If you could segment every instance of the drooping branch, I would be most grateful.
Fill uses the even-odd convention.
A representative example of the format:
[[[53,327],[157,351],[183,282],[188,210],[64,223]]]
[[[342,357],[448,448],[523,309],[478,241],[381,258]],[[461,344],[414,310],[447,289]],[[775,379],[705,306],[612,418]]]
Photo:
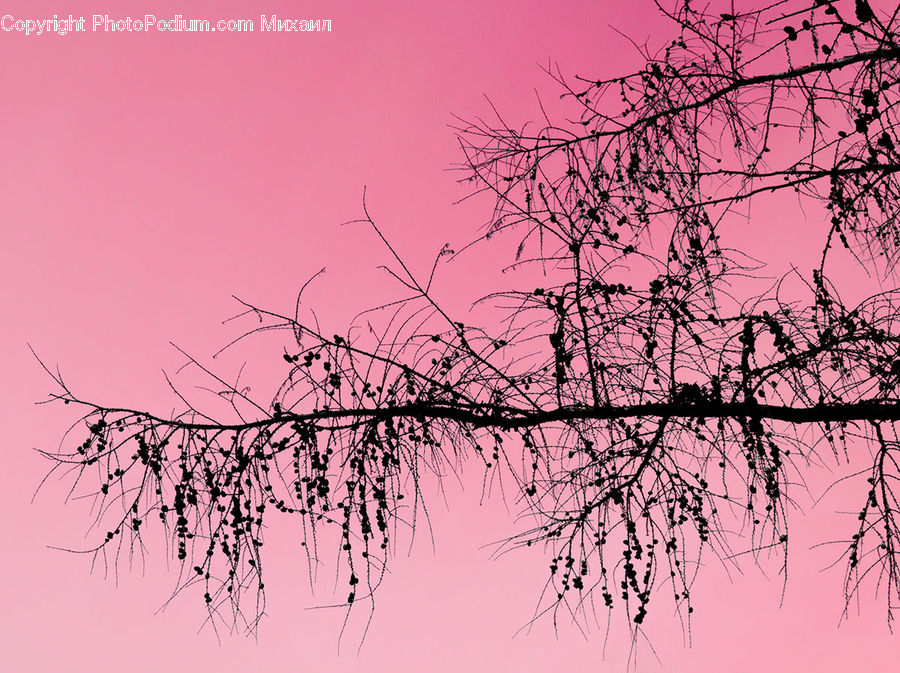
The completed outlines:
[[[387,248],[406,298],[365,314],[367,323],[333,335],[299,314],[285,316],[243,304],[261,324],[246,334],[283,329],[285,378],[269,402],[251,398],[208,369],[234,414],[222,419],[182,396],[184,412],[174,417],[87,402],[51,373],[62,390],[52,398],[84,409],[82,443],[47,455],[69,469],[98,505],[96,523],[109,529],[94,553],[141,544],[146,517],[157,516],[183,566],[182,587],[200,583],[212,617],[229,608],[238,621],[241,594],[257,589],[252,630],[262,610],[263,532],[271,510],[298,519],[312,574],[323,540],[332,541],[349,587],[346,606],[370,596],[381,581],[400,530],[413,527],[425,497],[424,484],[475,462],[484,468],[485,491],[495,479],[509,481],[531,527],[510,534],[505,547],[545,545],[552,550],[546,610],[587,615],[595,593],[610,607],[621,600],[636,625],[644,621],[653,589],[664,583],[689,614],[695,565],[706,548],[727,560],[737,539],[758,557],[775,550],[787,555],[787,520],[797,488],[824,442],[838,459],[872,460],[857,534],[845,543],[848,555],[847,598],[870,573],[882,572],[891,595],[900,597],[897,501],[891,488],[900,474],[896,424],[900,419],[900,296],[891,276],[900,245],[898,14],[881,16],[857,1],[855,24],[827,0],[813,4],[780,2],[741,13],[698,10],[685,1],[666,14],[675,24],[676,38],[629,76],[582,78],[578,90],[556,75],[574,122],[547,121],[537,133],[481,120],[460,128],[466,178],[496,199],[493,215],[479,244],[501,232],[516,232],[512,289],[487,291],[464,321],[447,311],[428,283],[417,280],[364,207],[364,220]],[[812,232],[822,243],[820,256],[779,272],[744,254],[727,225],[737,208],[787,188],[815,205]],[[848,274],[831,271],[837,242],[865,265],[880,252],[888,262],[872,270],[872,293],[854,306],[839,296]],[[866,551],[864,535],[880,539]]]

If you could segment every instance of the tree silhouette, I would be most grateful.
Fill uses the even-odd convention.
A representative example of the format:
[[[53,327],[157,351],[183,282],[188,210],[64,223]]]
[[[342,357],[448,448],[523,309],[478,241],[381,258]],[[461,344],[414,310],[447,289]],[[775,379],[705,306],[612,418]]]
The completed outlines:
[[[759,9],[699,9],[686,0],[662,12],[672,21],[674,38],[658,53],[639,47],[645,64],[636,72],[593,80],[550,72],[577,117],[514,128],[497,118],[459,125],[465,179],[496,203],[489,225],[470,245],[487,245],[506,231],[517,246],[508,270],[520,289],[486,293],[470,322],[450,313],[393,249],[367,211],[364,218],[394,257],[390,272],[407,295],[395,301],[360,318],[342,335],[327,335],[300,307],[289,316],[244,305],[258,324],[251,332],[286,330],[285,381],[270,402],[254,400],[210,371],[233,406],[232,418],[212,417],[185,400],[184,413],[170,417],[76,398],[57,374],[57,400],[83,408],[81,444],[47,456],[74,471],[76,482],[95,495],[106,535],[91,552],[115,554],[141,540],[145,526],[162,525],[183,568],[182,585],[202,584],[211,616],[226,614],[253,627],[263,610],[263,530],[273,511],[299,519],[311,560],[327,540],[337,548],[350,606],[371,594],[382,579],[400,523],[414,525],[423,500],[422,479],[475,460],[489,479],[512,480],[530,524],[510,535],[503,548],[546,545],[552,558],[543,609],[581,614],[597,606],[622,606],[636,625],[644,620],[655,585],[665,585],[686,618],[697,561],[704,549],[729,558],[736,538],[758,553],[788,553],[787,519],[807,469],[821,449],[870,454],[856,476],[858,523],[847,533],[845,597],[849,600],[866,576],[876,576],[887,597],[888,618],[900,591],[897,482],[899,474],[900,291],[884,289],[853,305],[843,303],[837,264],[851,260],[878,282],[890,284],[900,245],[897,133],[900,78],[897,9],[888,14],[866,3],[784,0]],[[793,193],[809,210],[822,255],[811,273],[798,269],[757,293],[767,268],[729,245],[725,223],[748,212],[749,204],[781,192]],[[444,248],[437,260],[462,254]]]

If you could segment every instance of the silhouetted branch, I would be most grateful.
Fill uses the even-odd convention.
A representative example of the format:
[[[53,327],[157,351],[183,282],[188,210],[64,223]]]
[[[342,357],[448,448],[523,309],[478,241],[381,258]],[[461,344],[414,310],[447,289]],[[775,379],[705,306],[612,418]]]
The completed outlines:
[[[370,597],[381,581],[401,527],[414,528],[427,479],[438,479],[474,460],[484,468],[484,480],[512,480],[526,529],[511,534],[499,551],[540,544],[551,549],[550,576],[540,614],[566,609],[577,620],[594,613],[594,599],[609,607],[621,601],[635,625],[643,623],[654,588],[667,586],[677,607],[692,611],[690,590],[702,554],[709,549],[726,562],[788,551],[787,519],[806,474],[826,444],[837,460],[859,461],[860,448],[870,450],[871,464],[848,481],[868,478],[858,532],[846,542],[848,601],[868,575],[887,585],[888,611],[900,594],[896,481],[900,476],[896,424],[900,419],[900,291],[891,286],[898,251],[900,58],[897,18],[855,1],[852,21],[843,16],[839,2],[789,0],[742,12],[695,8],[687,1],[661,11],[675,23],[675,37],[656,54],[642,48],[643,68],[625,76],[577,79],[577,89],[552,72],[574,121],[556,121],[547,109],[537,130],[481,120],[459,127],[465,177],[496,203],[487,230],[452,257],[503,232],[516,233],[509,272],[523,272],[513,289],[486,293],[463,322],[433,291],[437,260],[426,283],[416,278],[363,205],[363,220],[386,247],[405,297],[363,313],[344,335],[329,335],[297,306],[289,317],[242,303],[259,322],[247,335],[279,329],[289,335],[283,354],[285,379],[269,403],[255,399],[191,358],[229,403],[231,416],[221,419],[181,396],[185,412],[173,417],[89,402],[73,394],[58,373],[46,368],[62,390],[52,398],[84,409],[82,444],[49,455],[97,500],[97,524],[109,528],[94,553],[141,544],[145,520],[158,518],[183,566],[182,587],[201,584],[210,612],[254,628],[263,608],[263,529],[272,509],[299,520],[312,572],[323,542],[333,543],[348,584],[346,606]],[[740,250],[728,226],[740,206],[788,189],[810,206],[810,232],[822,243],[809,273],[796,269],[760,290],[770,270]],[[833,271],[837,262],[859,263],[875,289],[854,307],[839,296],[850,270]],[[240,595],[256,592],[249,618],[243,618]]]

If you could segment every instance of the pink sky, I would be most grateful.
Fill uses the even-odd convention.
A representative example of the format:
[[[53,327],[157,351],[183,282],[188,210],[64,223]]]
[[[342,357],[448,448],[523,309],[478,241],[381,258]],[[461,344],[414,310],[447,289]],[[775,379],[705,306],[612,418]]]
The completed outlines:
[[[641,42],[661,29],[647,2],[568,1],[300,3],[275,0],[262,4],[231,1],[54,3],[38,0],[0,6],[17,18],[69,15],[254,18],[262,12],[333,20],[331,33],[254,34],[85,34],[30,36],[0,31],[0,291],[4,320],[0,368],[3,373],[0,493],[5,552],[0,557],[0,669],[12,671],[303,671],[624,670],[629,644],[621,621],[614,621],[605,650],[602,628],[584,637],[569,623],[538,622],[530,633],[514,634],[533,614],[549,561],[538,550],[491,559],[487,544],[513,532],[515,510],[496,499],[480,507],[477,469],[447,487],[448,508],[438,496],[431,503],[436,549],[422,530],[409,557],[401,546],[360,653],[355,652],[364,620],[355,615],[338,654],[342,610],[306,610],[333,601],[327,570],[313,597],[289,530],[275,530],[268,560],[269,604],[257,641],[200,630],[204,614],[200,594],[187,594],[156,615],[175,582],[160,547],[130,574],[123,563],[117,586],[84,558],[47,548],[87,546],[88,504],[64,503],[65,484],[52,480],[32,504],[30,498],[49,465],[31,449],[54,447],[73,418],[66,407],[33,405],[54,390],[28,351],[29,342],[83,397],[167,411],[174,405],[160,370],[174,372],[182,361],[169,340],[205,360],[237,333],[220,322],[238,311],[233,294],[274,309],[289,310],[299,286],[324,265],[328,272],[313,290],[321,320],[339,330],[352,315],[391,295],[394,286],[374,267],[389,260],[369,231],[339,224],[360,216],[363,186],[371,212],[400,252],[423,272],[444,242],[465,243],[490,214],[485,200],[451,204],[468,193],[447,168],[460,159],[451,116],[488,115],[490,100],[515,122],[535,117],[535,88],[552,103],[556,90],[539,66],[555,60],[566,74],[614,75],[635,62],[634,49],[613,27]],[[637,644],[637,670],[702,673],[857,670],[878,673],[896,670],[897,643],[885,626],[882,605],[872,603],[841,626],[841,571],[818,572],[836,558],[833,551],[807,547],[828,537],[840,501],[832,499],[797,523],[786,595],[773,563],[764,574],[750,565],[730,578],[712,557],[697,584],[691,648],[665,599],[651,614],[646,632],[662,664],[643,640]],[[489,274],[448,267],[448,301],[476,298]],[[257,349],[262,375],[279,354]]]

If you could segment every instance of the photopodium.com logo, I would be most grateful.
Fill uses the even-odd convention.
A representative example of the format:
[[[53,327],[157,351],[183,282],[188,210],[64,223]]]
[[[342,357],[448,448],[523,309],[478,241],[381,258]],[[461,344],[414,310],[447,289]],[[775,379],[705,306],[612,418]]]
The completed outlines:
[[[152,13],[137,17],[112,17],[107,14],[94,14],[89,17],[69,15],[61,18],[55,14],[49,18],[26,18],[5,14],[0,19],[0,31],[22,33],[27,36],[56,35],[64,36],[71,33],[97,32],[110,33],[181,32],[262,32],[287,33],[332,32],[332,21],[328,19],[304,19],[279,17],[274,14],[260,16],[258,21],[252,18],[226,19],[187,18],[180,14],[169,17],[158,17]]]

